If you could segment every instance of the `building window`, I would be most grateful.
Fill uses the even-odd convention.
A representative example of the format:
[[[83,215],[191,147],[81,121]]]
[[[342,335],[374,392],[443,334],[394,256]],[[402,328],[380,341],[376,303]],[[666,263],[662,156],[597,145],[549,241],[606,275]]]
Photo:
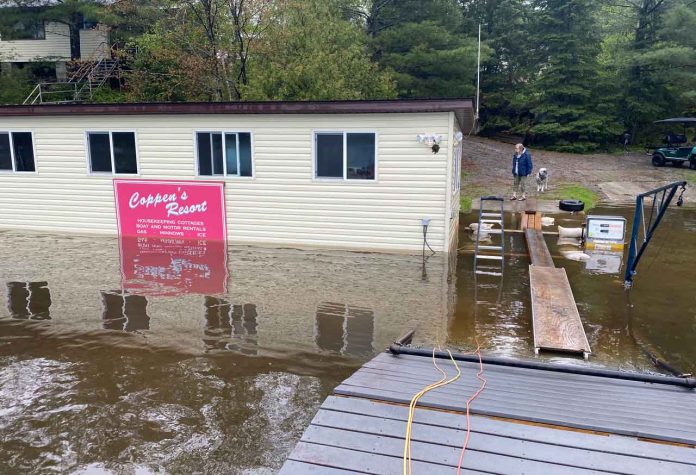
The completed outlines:
[[[198,171],[199,176],[230,176],[253,177],[251,135],[247,132],[196,132]]]
[[[33,40],[45,40],[45,25],[43,21],[25,20],[27,21],[20,21],[7,25],[0,25],[0,41]]]
[[[95,173],[138,174],[135,132],[88,132],[87,135],[90,172]]]
[[[359,132],[321,132],[315,134],[315,178],[329,178],[353,180],[374,180],[376,163],[376,134]]]
[[[33,144],[32,132],[0,132],[0,171],[27,172],[36,172]]]

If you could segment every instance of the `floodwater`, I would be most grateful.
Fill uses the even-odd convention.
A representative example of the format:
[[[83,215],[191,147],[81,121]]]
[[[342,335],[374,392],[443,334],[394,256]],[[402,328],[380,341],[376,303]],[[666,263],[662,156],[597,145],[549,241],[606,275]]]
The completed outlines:
[[[460,237],[461,254],[447,259],[437,254],[423,261],[422,256],[239,247],[226,248],[205,243],[146,240],[120,243],[115,239],[0,232],[0,291],[5,303],[0,306],[0,473],[275,473],[321,403],[337,384],[408,329],[416,328],[416,344],[470,349],[478,341],[486,353],[533,358],[526,250],[521,235],[506,235],[507,255],[503,276],[473,276],[472,241],[464,228]],[[646,350],[684,371],[696,371],[696,295],[692,284],[696,262],[696,210],[671,208],[641,264],[634,288],[624,292],[621,256],[594,254],[588,262],[568,261],[552,235],[546,238],[556,263],[566,268],[593,352],[589,362],[571,357],[541,355],[563,364],[584,364],[643,371],[658,371],[646,356]],[[557,214],[557,224],[572,227],[582,221],[581,215]],[[595,209],[593,214],[630,215],[628,208]],[[462,228],[476,217],[461,216]]]

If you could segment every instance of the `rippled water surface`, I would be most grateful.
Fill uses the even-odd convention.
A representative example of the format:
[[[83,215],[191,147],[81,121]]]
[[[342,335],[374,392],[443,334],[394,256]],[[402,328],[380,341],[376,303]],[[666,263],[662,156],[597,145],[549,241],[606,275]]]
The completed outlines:
[[[416,344],[470,348],[477,339],[488,353],[533,358],[526,248],[520,235],[506,235],[507,255],[503,277],[473,276],[471,237],[462,229],[459,256],[434,256],[424,261],[421,256],[238,247],[226,249],[199,243],[144,241],[129,244],[108,238],[56,236],[0,232],[0,291],[5,303],[0,306],[0,473],[275,473],[324,399],[339,382],[408,329],[417,328]],[[634,290],[623,291],[621,255],[593,255],[590,263],[567,260],[569,248],[546,236],[556,264],[565,267],[594,353],[589,362],[557,355],[543,357],[567,364],[588,364],[643,371],[657,371],[645,354],[649,352],[688,372],[696,369],[696,294],[693,290],[696,260],[696,210],[674,208],[669,214],[640,266]],[[556,223],[571,227],[582,221],[578,215],[558,214]],[[595,214],[629,215],[630,209],[595,209]],[[476,217],[461,216],[462,228]],[[518,224],[510,217],[509,228]]]

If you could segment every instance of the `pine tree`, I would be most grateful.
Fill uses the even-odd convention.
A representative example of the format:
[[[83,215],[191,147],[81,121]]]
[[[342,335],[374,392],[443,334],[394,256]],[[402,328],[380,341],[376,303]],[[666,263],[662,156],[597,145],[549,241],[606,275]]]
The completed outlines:
[[[595,14],[596,0],[536,0],[534,4],[538,12],[537,22],[538,48],[543,53],[544,59],[537,79],[532,87],[534,105],[531,110],[535,117],[529,131],[535,143],[543,144],[559,150],[574,151],[589,151],[601,144],[609,142],[623,131],[610,112],[603,109],[598,59],[600,48],[600,39],[596,33]]]

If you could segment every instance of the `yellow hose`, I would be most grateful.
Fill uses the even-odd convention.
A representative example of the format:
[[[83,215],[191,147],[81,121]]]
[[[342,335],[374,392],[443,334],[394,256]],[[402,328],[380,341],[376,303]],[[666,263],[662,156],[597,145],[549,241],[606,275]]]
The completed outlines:
[[[406,434],[404,447],[403,460],[403,475],[411,475],[411,436],[413,419],[415,412],[416,405],[419,399],[428,392],[439,387],[449,384],[459,379],[461,372],[458,365],[449,350],[446,350],[457,372],[455,376],[447,380],[447,373],[438,366],[436,362],[435,353],[436,349],[433,348],[432,362],[438,372],[442,373],[442,378],[438,381],[427,386],[417,393],[412,399],[409,406],[409,414],[407,422]],[[438,350],[440,349],[438,345]]]

